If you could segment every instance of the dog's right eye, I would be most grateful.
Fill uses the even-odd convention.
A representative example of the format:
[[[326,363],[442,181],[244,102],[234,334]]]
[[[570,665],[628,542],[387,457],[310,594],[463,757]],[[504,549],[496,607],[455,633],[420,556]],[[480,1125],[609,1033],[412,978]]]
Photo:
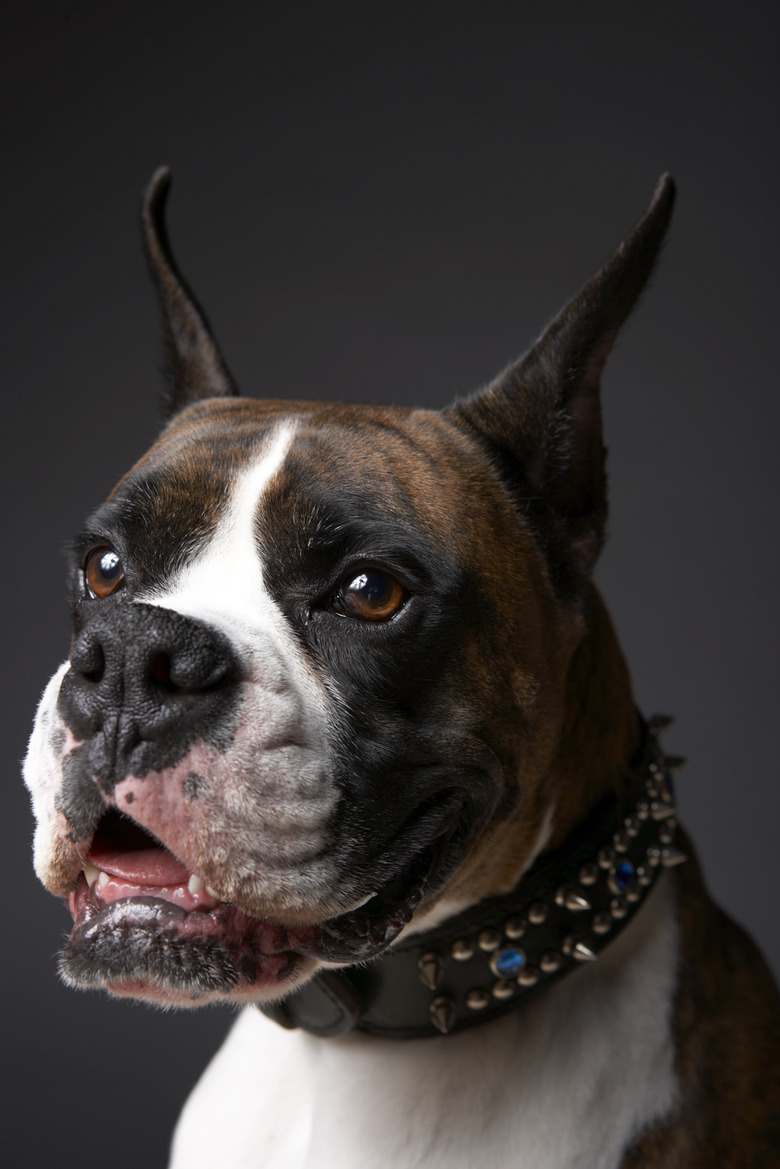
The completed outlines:
[[[351,616],[364,621],[379,622],[387,621],[400,610],[409,595],[394,577],[378,569],[367,569],[354,576],[350,576],[342,585],[333,601],[333,610],[343,616]]]
[[[111,547],[105,545],[92,550],[86,562],[84,572],[85,580],[88,591],[93,598],[103,598],[112,594],[122,585],[124,578],[124,571],[121,558]]]

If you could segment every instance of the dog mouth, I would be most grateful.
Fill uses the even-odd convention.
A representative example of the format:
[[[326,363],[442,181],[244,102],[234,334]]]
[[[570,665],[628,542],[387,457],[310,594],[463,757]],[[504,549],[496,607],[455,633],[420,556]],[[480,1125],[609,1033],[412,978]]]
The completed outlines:
[[[246,1001],[281,998],[323,962],[349,964],[372,958],[389,945],[409,921],[421,900],[441,847],[440,838],[422,849],[397,875],[357,908],[314,925],[302,926],[255,917],[236,904],[224,901],[158,840],[123,814],[111,810],[101,818],[76,886],[67,901],[75,923],[60,956],[60,971],[67,984],[78,987],[103,987],[117,994],[194,1006],[211,999]]]

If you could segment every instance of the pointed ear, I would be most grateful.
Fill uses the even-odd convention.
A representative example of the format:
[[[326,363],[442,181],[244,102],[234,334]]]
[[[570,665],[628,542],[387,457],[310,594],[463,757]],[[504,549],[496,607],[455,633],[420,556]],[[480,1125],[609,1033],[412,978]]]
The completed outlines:
[[[574,595],[594,565],[603,543],[607,509],[605,459],[601,422],[600,383],[602,369],[619,330],[635,304],[650,275],[670,219],[676,189],[671,176],[662,176],[647,213],[610,259],[561,312],[527,354],[503,372],[492,384],[446,411],[450,418],[480,438],[513,491],[524,515],[545,545],[556,586],[563,594]]]
[[[169,245],[164,214],[171,178],[170,169],[163,167],[156,171],[144,193],[141,214],[142,237],[147,258],[158,295],[163,317],[165,353],[168,377],[167,417],[189,404],[203,398],[238,395],[238,391],[211,332],[206,316],[178,270]]]

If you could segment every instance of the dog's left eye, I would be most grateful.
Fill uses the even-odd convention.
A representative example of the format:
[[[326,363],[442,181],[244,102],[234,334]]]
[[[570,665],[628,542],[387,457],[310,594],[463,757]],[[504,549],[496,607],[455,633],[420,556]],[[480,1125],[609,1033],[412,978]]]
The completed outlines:
[[[394,615],[403,605],[407,598],[407,592],[399,582],[389,574],[375,569],[367,569],[345,581],[338,591],[334,599],[334,610],[344,616],[350,616],[369,621],[385,621]]]
[[[94,550],[87,559],[84,571],[85,581],[90,595],[94,598],[104,598],[115,592],[122,585],[124,578],[124,571],[121,559],[113,549],[105,545]]]

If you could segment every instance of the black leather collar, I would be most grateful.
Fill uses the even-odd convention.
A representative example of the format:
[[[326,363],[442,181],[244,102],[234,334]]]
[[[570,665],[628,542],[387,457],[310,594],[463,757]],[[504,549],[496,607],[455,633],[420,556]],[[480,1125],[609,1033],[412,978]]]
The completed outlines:
[[[640,760],[626,775],[621,795],[608,795],[559,849],[541,856],[509,894],[486,899],[436,928],[402,941],[366,965],[322,972],[281,1003],[260,1008],[287,1029],[299,1027],[320,1037],[341,1035],[355,1029],[390,1038],[417,1038],[451,1033],[512,1010],[583,963],[596,960],[601,950],[631,921],[663,868],[682,863],[687,857],[673,845],[677,820],[671,774],[684,760],[662,754],[657,735],[671,720],[657,715],[645,726]]]

